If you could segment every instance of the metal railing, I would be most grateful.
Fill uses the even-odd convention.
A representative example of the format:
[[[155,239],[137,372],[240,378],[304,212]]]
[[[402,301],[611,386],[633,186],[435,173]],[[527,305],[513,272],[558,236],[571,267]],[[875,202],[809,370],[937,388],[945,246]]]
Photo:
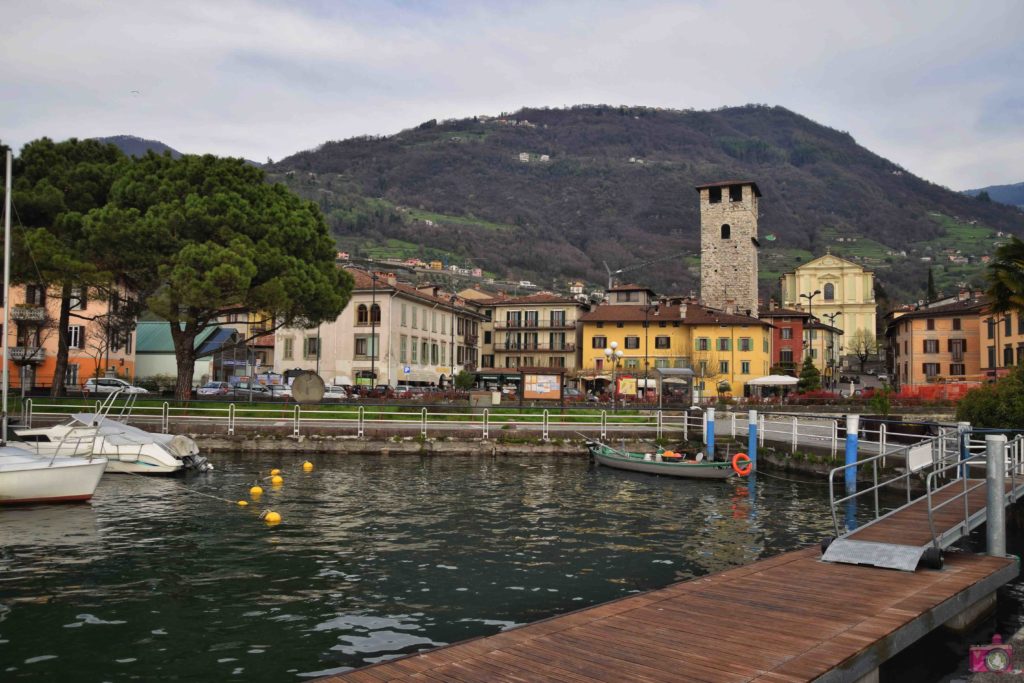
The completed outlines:
[[[874,522],[881,519],[920,499],[912,497],[911,481],[922,471],[943,462],[942,453],[937,455],[936,450],[945,447],[944,437],[940,435],[911,445],[904,446],[860,460],[855,463],[845,464],[831,469],[828,477],[830,509],[836,539],[844,535],[840,528],[839,516],[841,507],[849,503],[855,504],[859,498],[870,495],[873,499]],[[837,498],[836,493],[836,475],[841,473],[844,483],[849,469],[859,472],[870,467],[871,475],[871,487],[851,491]],[[902,485],[906,498],[906,504],[883,514],[880,499],[880,490],[898,488]],[[884,458],[900,455],[905,459],[906,466],[886,479],[880,481],[880,469],[884,468]],[[927,451],[927,460],[922,459],[923,451]]]
[[[938,466],[927,475],[926,490],[929,527],[934,547],[941,550],[984,523],[987,516],[987,510],[984,506],[972,513],[970,509],[970,493],[987,487],[985,475],[978,479],[971,479],[971,468],[979,466],[985,467],[987,463],[986,441],[964,434],[963,439],[964,450],[962,456]],[[1005,471],[1010,484],[1009,491],[1004,494],[1005,503],[1016,502],[1022,477],[1022,455],[1024,451],[1024,436],[1018,436],[1006,444],[1004,457],[1006,461]],[[937,530],[935,518],[938,511],[959,502],[963,504],[963,518],[956,526],[945,530]],[[962,484],[959,491],[947,499],[936,503],[934,497],[940,479],[950,479],[950,471]]]

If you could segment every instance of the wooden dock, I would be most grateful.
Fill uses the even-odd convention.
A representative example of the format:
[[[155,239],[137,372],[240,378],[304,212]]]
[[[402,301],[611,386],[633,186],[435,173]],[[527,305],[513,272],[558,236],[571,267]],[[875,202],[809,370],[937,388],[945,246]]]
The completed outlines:
[[[853,682],[872,673],[884,662],[937,627],[981,603],[1020,573],[1017,559],[947,552],[944,569],[910,572],[820,561],[819,548],[792,552],[744,566],[530,624],[501,633],[374,665],[321,680],[331,683],[398,681],[481,683],[539,681],[620,683],[626,681],[665,683],[681,681],[792,683],[811,680]],[[879,519],[847,537],[856,540],[919,545],[931,542],[925,500],[921,499],[914,504]],[[940,533],[963,523],[965,506],[960,500],[936,512]],[[968,517],[985,508],[985,486],[968,494]],[[959,480],[936,492],[933,501],[947,500],[958,492]]]

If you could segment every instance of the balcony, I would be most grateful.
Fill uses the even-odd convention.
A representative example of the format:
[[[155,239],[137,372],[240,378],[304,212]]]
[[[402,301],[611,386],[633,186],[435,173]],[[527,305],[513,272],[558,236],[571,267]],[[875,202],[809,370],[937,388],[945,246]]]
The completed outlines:
[[[8,353],[10,360],[19,363],[40,363],[44,361],[46,356],[45,351],[42,347],[30,346],[16,346],[9,349]]]
[[[565,321],[531,320],[519,321],[515,320],[507,321],[496,321],[492,324],[495,330],[514,330],[519,329],[542,330],[575,330],[575,322]]]
[[[46,315],[46,309],[41,306],[36,306],[16,305],[11,308],[10,314],[10,318],[15,321],[24,322],[44,322]]]
[[[473,347],[477,346],[478,340],[478,335],[463,335],[463,341],[464,345],[469,347]]]
[[[502,345],[495,345],[494,350],[496,353],[503,352],[540,351],[558,353],[568,353],[575,352],[576,348],[575,343],[552,344],[546,343],[522,342],[517,343],[513,342]]]

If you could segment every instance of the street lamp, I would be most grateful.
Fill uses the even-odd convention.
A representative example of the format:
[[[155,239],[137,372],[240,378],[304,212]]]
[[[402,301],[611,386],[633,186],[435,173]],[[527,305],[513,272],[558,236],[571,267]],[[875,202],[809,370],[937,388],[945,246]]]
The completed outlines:
[[[808,300],[808,310],[809,314],[808,323],[813,323],[814,318],[813,313],[812,305],[814,297],[822,293],[820,290],[816,290],[811,293],[805,293],[799,294],[800,298],[804,298]],[[810,335],[808,333],[808,340],[810,339]],[[809,344],[805,344],[805,346],[809,346]]]
[[[643,306],[644,316],[645,345],[644,360],[644,400],[647,400],[649,363],[648,356],[648,352],[649,334],[648,330],[649,326],[648,317],[650,312],[653,311],[657,314],[659,308],[659,304],[648,304]]]
[[[830,330],[831,340],[832,342],[829,346],[830,352],[828,361],[828,365],[831,369],[829,381],[829,388],[836,388],[835,373],[835,332]],[[831,327],[835,327],[834,323],[836,318],[841,316],[843,312],[826,313],[822,316],[827,318]]]
[[[612,341],[609,347],[604,349],[604,354],[612,366],[612,408],[614,413],[617,389],[616,380],[616,370],[624,354],[622,350],[617,348],[619,343]]]
[[[451,372],[450,374],[451,388],[454,389],[454,379],[456,368],[456,356],[454,339],[455,333],[455,317],[456,315],[455,306],[457,299],[456,295],[452,294],[449,300],[452,307],[451,332],[451,344],[450,348],[451,358]]]
[[[371,305],[369,315],[369,319],[371,330],[370,338],[371,350],[371,386],[369,392],[372,393],[376,387],[375,360],[377,347],[376,330],[377,323],[374,318],[374,314],[376,307],[375,299],[376,287],[378,276],[376,272],[371,271]]]

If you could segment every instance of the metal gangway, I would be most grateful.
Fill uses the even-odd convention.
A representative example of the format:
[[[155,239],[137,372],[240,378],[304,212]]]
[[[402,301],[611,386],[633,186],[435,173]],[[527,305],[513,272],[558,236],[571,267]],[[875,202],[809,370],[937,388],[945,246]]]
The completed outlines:
[[[829,491],[834,537],[822,542],[822,561],[866,565],[912,571],[920,564],[937,569],[942,567],[943,551],[985,523],[990,513],[998,517],[990,528],[989,545],[993,544],[991,527],[997,527],[1001,539],[1005,507],[1019,500],[1024,493],[1024,434],[1007,441],[1006,434],[944,426],[936,437],[832,469],[829,474]],[[894,507],[882,504],[884,493],[899,493],[906,501]],[[886,458],[892,463],[902,457],[905,466],[885,472],[884,465]],[[858,525],[858,514],[863,515],[865,500],[871,519]],[[869,472],[871,477],[865,488],[859,488],[860,481]]]

